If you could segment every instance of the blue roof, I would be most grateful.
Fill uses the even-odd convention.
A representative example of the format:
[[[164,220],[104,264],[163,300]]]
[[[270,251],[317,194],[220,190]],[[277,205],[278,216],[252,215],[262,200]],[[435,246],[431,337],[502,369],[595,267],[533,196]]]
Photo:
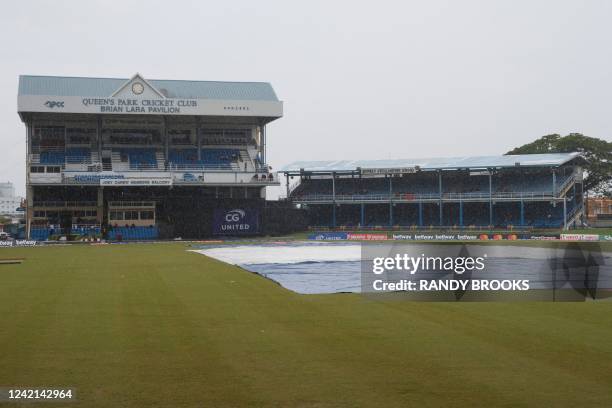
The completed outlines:
[[[265,82],[232,82],[177,80],[146,80],[168,98],[197,99],[237,100],[248,100],[279,101],[271,85]],[[121,86],[131,79],[127,78],[103,78],[21,75],[19,79],[19,95],[79,96],[86,97],[109,97]]]
[[[479,156],[444,158],[404,159],[374,160],[351,160],[329,161],[298,161],[284,167],[279,171],[298,171],[302,169],[313,172],[350,171],[360,168],[375,169],[395,169],[419,167],[423,170],[460,169],[478,169],[508,167],[515,167],[519,162],[520,166],[537,167],[552,167],[564,164],[579,156],[581,153],[572,153],[529,154],[517,155]]]

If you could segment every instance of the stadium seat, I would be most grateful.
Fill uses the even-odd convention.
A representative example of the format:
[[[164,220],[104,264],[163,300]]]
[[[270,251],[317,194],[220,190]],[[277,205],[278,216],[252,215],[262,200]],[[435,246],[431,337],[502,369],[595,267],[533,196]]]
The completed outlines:
[[[122,241],[137,240],[150,240],[157,239],[159,235],[159,231],[157,227],[135,227],[116,227],[111,229],[108,234],[108,240],[117,240],[121,239]]]
[[[61,151],[44,151],[40,153],[40,164],[47,165],[63,165],[65,162],[65,152]]]
[[[125,148],[123,149],[115,149],[115,151],[119,152],[122,157],[126,158],[129,162],[130,169],[137,170],[156,169],[157,167],[156,150],[152,148]]]

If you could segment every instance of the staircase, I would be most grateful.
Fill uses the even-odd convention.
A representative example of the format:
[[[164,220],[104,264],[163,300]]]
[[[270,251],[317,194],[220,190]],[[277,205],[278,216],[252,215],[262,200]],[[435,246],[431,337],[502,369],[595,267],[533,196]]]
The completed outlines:
[[[157,169],[163,171],[165,170],[165,159],[164,152],[162,151],[156,151],[156,157]]]
[[[566,226],[565,230],[572,226],[576,226],[580,218],[584,212],[584,205],[583,205],[576,208],[569,214],[568,214]]]
[[[118,171],[120,172],[125,171],[129,171],[130,167],[129,160],[123,161],[121,161],[121,156],[119,152],[114,151],[111,153],[112,169],[114,171]]]
[[[247,150],[240,150],[240,155],[241,161],[239,161],[240,164],[242,168],[241,167],[240,171],[245,171],[244,163],[248,164],[246,165],[246,171],[250,172],[254,172],[255,170],[252,160]]]
[[[560,186],[557,192],[557,196],[560,197],[564,197],[569,190],[573,187],[576,176],[575,172]]]

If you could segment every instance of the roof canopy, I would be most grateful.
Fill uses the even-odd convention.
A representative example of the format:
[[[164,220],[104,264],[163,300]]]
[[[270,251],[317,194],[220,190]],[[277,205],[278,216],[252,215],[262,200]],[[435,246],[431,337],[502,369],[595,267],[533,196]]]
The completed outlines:
[[[177,80],[154,80],[148,79],[148,83],[167,98],[200,99],[241,100],[279,101],[271,85],[264,82],[232,82]],[[131,78],[103,78],[23,75],[19,77],[19,95],[74,96],[85,97],[110,97],[128,83],[137,77],[142,79],[141,75],[137,74]]]
[[[531,154],[519,155],[478,156],[447,158],[405,159],[375,160],[352,160],[330,161],[300,161],[289,164],[279,171],[284,172],[296,172],[302,170],[312,172],[351,171],[358,169],[405,169],[418,167],[422,170],[446,170],[500,168],[514,167],[518,165],[524,167],[554,167],[562,165],[581,155],[577,152],[572,153]]]
[[[24,121],[24,113],[135,115],[176,115],[250,118],[257,123],[264,124],[281,117],[283,113],[283,104],[277,97],[271,85],[263,82],[230,82],[175,80],[148,80],[138,73],[129,78],[103,78],[20,75],[18,94],[18,111]]]

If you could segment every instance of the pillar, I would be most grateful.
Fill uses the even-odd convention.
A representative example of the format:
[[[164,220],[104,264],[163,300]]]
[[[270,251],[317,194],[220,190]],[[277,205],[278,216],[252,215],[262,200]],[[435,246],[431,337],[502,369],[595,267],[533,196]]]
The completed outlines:
[[[419,220],[419,226],[422,227],[423,225],[423,202],[419,202],[418,204]]]
[[[196,117],[196,121],[195,132],[197,147],[197,160],[201,162],[201,151],[202,147],[201,134],[201,129],[200,131],[201,126],[200,117]]]
[[[163,120],[163,128],[164,150],[164,156],[165,168],[167,171],[168,167],[169,161],[168,162],[169,154],[169,137],[167,129],[167,119],[164,115]]]
[[[389,175],[389,226],[392,227],[393,225],[393,202],[392,198],[393,194],[392,181],[392,177],[393,176]]]
[[[564,230],[567,229],[567,198],[565,197],[563,197],[563,228]]]
[[[365,203],[361,203],[360,214],[360,224],[362,227],[365,226]]]
[[[442,172],[440,171],[438,172],[439,178],[439,225],[442,226],[443,224],[443,204],[442,199],[443,195],[442,186]]]
[[[265,125],[261,125],[261,139],[260,154],[261,156],[262,164],[266,164],[267,163],[266,159],[266,127]]]
[[[336,201],[335,196],[336,198],[335,187],[335,172],[332,172],[332,225],[335,229],[336,225]]]
[[[489,225],[492,226],[494,225],[493,212],[492,190],[492,172],[490,168],[489,170]]]
[[[96,222],[101,226],[103,222],[104,211],[103,192],[103,186],[102,188],[101,186],[97,188],[97,205]]]

